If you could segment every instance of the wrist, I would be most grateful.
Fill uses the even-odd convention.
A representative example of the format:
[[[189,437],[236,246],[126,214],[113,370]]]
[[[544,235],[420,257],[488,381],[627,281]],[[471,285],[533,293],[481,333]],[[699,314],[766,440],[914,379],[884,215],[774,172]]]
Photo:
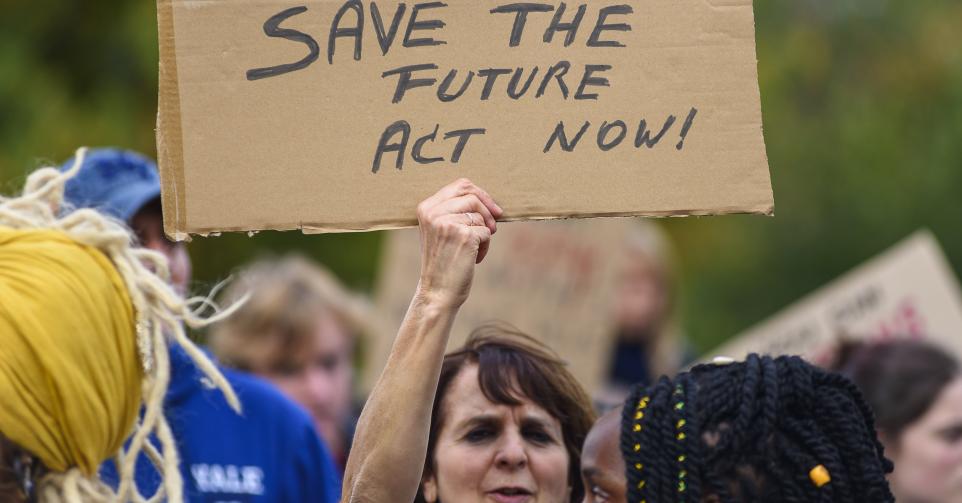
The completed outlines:
[[[432,312],[436,314],[455,314],[463,303],[465,299],[458,298],[459,296],[443,292],[438,289],[425,286],[423,279],[418,285],[412,303],[415,306],[426,312]]]

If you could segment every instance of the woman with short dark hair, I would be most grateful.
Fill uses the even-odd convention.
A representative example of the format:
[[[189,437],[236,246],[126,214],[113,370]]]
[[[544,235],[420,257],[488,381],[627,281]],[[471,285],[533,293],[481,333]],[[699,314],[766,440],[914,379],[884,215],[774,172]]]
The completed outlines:
[[[938,347],[919,341],[901,340],[848,347],[839,366],[841,371],[853,379],[861,390],[876,416],[876,424],[887,453],[896,467],[889,479],[899,502],[918,503],[962,503],[962,370],[956,359]]]
[[[422,253],[420,281],[387,363],[361,415],[345,475],[343,501],[455,503],[491,502],[510,503],[573,503],[581,500],[583,491],[578,477],[580,446],[594,418],[587,395],[554,354],[531,339],[512,330],[488,326],[476,332],[464,347],[444,357],[453,321],[470,290],[475,264],[482,260],[502,212],[487,193],[464,179],[443,188],[418,206]]]

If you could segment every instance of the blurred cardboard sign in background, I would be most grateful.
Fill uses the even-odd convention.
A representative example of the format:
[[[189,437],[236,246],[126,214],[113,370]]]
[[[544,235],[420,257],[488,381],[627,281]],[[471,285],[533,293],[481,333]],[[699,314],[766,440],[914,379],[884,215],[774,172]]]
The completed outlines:
[[[294,3],[242,0],[158,0],[160,83],[157,142],[163,185],[165,230],[180,240],[189,233],[296,228],[311,232],[379,229],[414,225],[416,204],[456,177],[468,177],[496,197],[509,220],[579,216],[717,214],[741,212],[771,214],[773,201],[762,132],[752,0],[650,0],[645,2],[515,3],[501,1],[375,2],[315,0]]]
[[[461,346],[474,328],[491,321],[507,322],[546,344],[569,364],[569,368],[590,393],[595,391],[603,382],[613,344],[615,283],[623,258],[623,244],[633,222],[627,218],[589,221],[566,221],[500,224],[493,240],[489,253],[476,270],[470,297],[458,314],[448,347],[452,349]],[[375,302],[381,328],[371,342],[363,379],[366,389],[370,389],[384,367],[395,336],[415,291],[419,277],[419,236],[415,230],[389,232],[385,244]]]
[[[761,323],[717,349],[712,354],[741,358],[751,352],[774,354],[798,354],[824,364],[839,342],[864,339],[883,340],[890,338],[925,338],[962,357],[962,297],[957,279],[933,235],[927,231],[919,231],[887,251],[806,297],[768,320]]]

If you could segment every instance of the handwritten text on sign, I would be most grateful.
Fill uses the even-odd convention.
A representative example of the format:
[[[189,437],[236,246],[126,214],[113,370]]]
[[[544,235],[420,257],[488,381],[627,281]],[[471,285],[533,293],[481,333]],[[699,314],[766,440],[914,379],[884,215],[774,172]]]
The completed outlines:
[[[416,203],[457,177],[468,177],[494,195],[510,220],[582,216],[771,213],[773,204],[761,127],[751,0],[608,0],[595,2],[455,0],[417,2],[341,0],[158,0],[161,63],[158,147],[164,188],[165,228],[176,237],[223,230],[300,229],[328,231],[388,228],[413,224]]]
[[[526,68],[497,67],[441,70],[436,63],[422,63],[391,68],[381,74],[382,79],[393,79],[390,101],[395,104],[402,102],[408,92],[418,88],[429,88],[440,103],[447,103],[462,99],[490,100],[494,94],[511,100],[543,98],[549,91],[557,93],[565,100],[598,100],[600,89],[612,85],[605,73],[612,69],[611,65],[590,63],[573,66],[570,61],[562,60],[549,65]],[[451,130],[439,135],[440,125],[435,125],[430,132],[411,141],[413,128],[407,120],[399,120],[387,126],[377,143],[371,170],[377,174],[387,153],[395,154],[394,168],[401,170],[408,151],[414,163],[425,164],[447,161],[458,164],[472,136],[486,134],[484,127]],[[572,46],[585,20],[589,5],[581,3],[570,13],[566,3],[509,3],[490,9],[490,15],[505,15],[512,28],[505,43],[510,47],[518,47],[523,43],[552,44],[556,36],[565,47]],[[447,26],[444,21],[424,14],[448,7],[444,2],[425,2],[414,4],[407,15],[407,4],[399,3],[392,14],[383,13],[375,1],[369,5],[370,23],[367,36],[375,36],[382,56],[389,53],[398,37],[400,27],[406,18],[406,26],[400,47],[410,49],[448,44],[439,33]],[[307,68],[321,57],[321,47],[313,35],[281,26],[290,18],[308,13],[308,6],[299,6],[286,9],[268,18],[263,25],[265,35],[303,44],[308,52],[301,60],[247,71],[246,76],[250,81],[279,76]],[[367,16],[363,2],[349,0],[338,9],[326,34],[327,43],[326,58],[328,64],[334,65],[338,42],[349,45],[354,60],[362,60]],[[624,17],[635,12],[629,4],[592,8],[595,19],[584,45],[596,48],[625,48],[625,44],[616,37],[617,32],[632,31],[632,26]],[[548,153],[554,146],[568,152],[575,149],[591,126],[587,119],[570,133],[563,120],[549,133],[542,152]],[[629,133],[629,127],[624,120],[603,121],[597,129],[596,144],[601,151],[608,151],[622,144]],[[676,121],[675,115],[669,115],[657,133],[648,129],[647,121],[640,118],[634,131],[634,148],[655,148]],[[676,147],[680,151],[698,113],[692,106],[681,128]],[[448,156],[425,154],[425,146],[453,139]],[[538,13],[544,29],[525,39],[524,34]]]

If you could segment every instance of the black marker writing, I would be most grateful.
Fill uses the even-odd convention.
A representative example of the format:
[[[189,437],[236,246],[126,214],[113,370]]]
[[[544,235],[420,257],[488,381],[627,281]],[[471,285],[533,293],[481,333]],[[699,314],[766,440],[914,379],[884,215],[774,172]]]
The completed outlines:
[[[628,5],[617,5],[602,8],[600,12],[595,27],[588,40],[587,45],[590,47],[626,47],[623,43],[612,40],[599,40],[603,31],[631,31],[631,26],[625,23],[611,24],[606,23],[608,15],[624,15],[633,13],[632,7]]]
[[[562,1],[558,7],[554,16],[543,37],[543,40],[546,44],[552,42],[554,34],[558,32],[565,32],[565,37],[564,46],[567,47],[573,43],[578,30],[586,12],[587,4],[580,4],[573,18],[570,22],[563,22],[561,21],[566,9],[566,4]]]
[[[441,8],[448,5],[441,2],[430,2],[417,4],[413,7],[403,42],[403,47],[410,47],[433,46],[445,44],[447,42],[437,40],[431,37],[411,39],[412,33],[417,30],[435,30],[443,28],[446,24],[440,20],[417,21],[419,11],[423,10]]]
[[[403,97],[407,90],[419,87],[424,87],[432,85],[437,82],[435,78],[421,79],[411,79],[413,72],[427,70],[434,70],[438,68],[435,64],[418,64],[416,65],[409,65],[386,71],[382,74],[382,78],[384,78],[395,75],[399,76],[398,82],[392,99],[392,103],[399,103]]]
[[[264,33],[269,37],[281,38],[302,43],[309,48],[309,54],[297,62],[278,65],[270,67],[247,70],[246,76],[247,80],[251,81],[280,75],[307,67],[319,57],[320,49],[316,41],[309,35],[293,29],[280,28],[280,24],[287,19],[308,10],[304,5],[287,9],[269,18],[263,25]]]
[[[328,49],[328,58],[329,64],[333,64],[333,59],[335,52],[335,47],[336,39],[341,37],[354,38],[354,60],[361,60],[362,52],[362,40],[364,20],[364,15],[363,6],[359,0],[348,0],[339,8],[332,21],[331,28],[329,32]],[[356,25],[347,27],[341,27],[341,22],[344,15],[349,11],[354,11],[356,18]]]
[[[579,131],[576,134],[570,143],[566,137],[564,122],[559,122],[551,136],[549,138],[543,150],[544,154],[548,152],[556,141],[559,143],[562,150],[568,152],[572,152],[582,137],[588,129],[590,125],[590,122],[586,121]]]
[[[683,125],[680,135],[681,140],[677,143],[676,148],[678,150],[682,150],[685,138],[686,138],[693,123],[695,117],[698,111],[696,108],[692,107]]]
[[[607,121],[603,122],[598,131],[597,138],[597,144],[602,151],[608,151],[620,144],[624,139],[627,134],[627,127],[624,122],[620,120],[617,120],[609,124]],[[616,128],[620,130],[614,140],[610,141],[606,140],[609,130]]]
[[[398,28],[406,9],[406,4],[400,3],[394,14],[391,24],[386,32],[381,14],[376,2],[372,1],[370,4],[370,9],[375,32],[383,55],[387,54],[397,34]]]
[[[651,132],[647,130],[647,124],[645,119],[640,120],[634,144],[635,148],[640,148],[642,144],[651,149],[658,143],[668,130],[674,123],[676,119],[674,115],[669,115],[659,133],[652,139],[650,135]]]
[[[629,132],[626,122],[622,120],[603,121],[597,131],[596,142],[600,151],[607,152],[623,144]],[[557,142],[563,152],[573,152],[578,145],[583,135],[587,132],[591,125],[589,121],[585,122],[569,142],[564,121],[560,121],[548,138],[542,153],[548,153]],[[644,146],[651,150],[659,143],[667,132],[675,123],[677,118],[673,115],[669,115],[658,133],[652,137],[653,131],[648,129],[647,121],[643,119],[638,122],[638,128],[635,133],[634,144],[635,149],[639,149]],[[697,113],[697,109],[692,107],[680,132],[680,140],[676,146],[676,150],[682,150]]]
[[[397,153],[394,166],[398,170],[402,170],[408,143],[411,137],[412,128],[409,123],[402,119],[393,123],[386,128],[379,139],[372,166],[372,173],[378,173],[380,169],[383,158],[386,153]],[[449,131],[443,135],[443,140],[456,139],[448,162],[455,164],[459,162],[467,145],[472,137],[486,134],[486,128],[470,128]],[[430,157],[426,156],[423,151],[429,143],[436,144],[440,125],[436,125],[431,132],[416,139],[411,150],[411,157],[416,163],[424,165],[445,161],[444,156]]]
[[[584,74],[578,89],[575,95],[575,100],[595,100],[599,97],[597,93],[585,94],[585,88],[590,85],[597,86],[609,87],[610,83],[607,78],[601,77],[593,77],[594,72],[602,72],[610,70],[613,67],[609,65],[586,65]]]
[[[527,18],[528,12],[549,12],[554,9],[552,5],[539,3],[514,3],[500,6],[490,10],[491,13],[515,13],[515,18],[509,40],[509,46],[514,47],[519,46]]]

